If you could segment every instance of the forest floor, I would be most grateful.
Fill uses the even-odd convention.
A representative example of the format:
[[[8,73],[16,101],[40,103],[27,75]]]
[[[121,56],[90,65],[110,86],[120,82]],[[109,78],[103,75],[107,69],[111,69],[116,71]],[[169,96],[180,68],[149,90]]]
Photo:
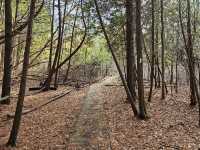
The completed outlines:
[[[87,87],[79,90],[74,90],[65,96],[37,110],[27,114],[23,115],[20,129],[17,144],[16,150],[41,150],[45,149],[50,150],[56,150],[65,149],[66,143],[68,138],[70,126],[72,126],[74,120],[77,116],[75,115],[79,112],[80,106],[80,102],[84,97],[87,91]],[[67,89],[72,90],[68,87],[61,87],[56,91],[52,91],[44,92],[30,96],[26,96],[24,104],[24,110],[31,110],[45,103],[50,101],[55,96],[63,93]],[[12,123],[12,119],[7,121],[7,114],[14,113],[16,105],[16,101],[9,106],[0,106],[0,145],[4,144],[7,142]],[[8,150],[3,145],[0,150],[4,149]]]
[[[188,89],[183,87],[179,89],[179,93],[168,94],[165,100],[160,100],[160,89],[154,90],[153,95],[152,102],[147,104],[149,119],[144,121],[140,120],[133,116],[130,105],[126,103],[126,95],[122,86],[106,86],[109,85],[119,85],[120,83],[116,77],[107,77],[107,78],[88,87],[78,90],[74,90],[70,93],[62,98],[29,114],[23,116],[16,150],[50,150],[82,150],[86,149],[115,150],[132,149],[137,150],[141,150],[145,149],[150,150],[158,149],[171,150],[177,149],[184,150],[197,150],[200,146],[200,128],[198,128],[198,109],[189,107],[189,94]],[[6,121],[6,115],[14,112],[15,104],[8,106],[0,106],[0,144],[6,143],[9,136],[9,131],[13,120]],[[57,94],[67,87],[63,87],[56,91],[45,92],[31,96],[27,96],[25,100],[24,108],[28,110],[46,102],[57,93]]]

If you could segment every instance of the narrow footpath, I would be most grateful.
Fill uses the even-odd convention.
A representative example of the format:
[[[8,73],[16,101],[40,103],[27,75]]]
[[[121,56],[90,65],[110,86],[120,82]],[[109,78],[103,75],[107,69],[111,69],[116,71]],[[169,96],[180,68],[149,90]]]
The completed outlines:
[[[101,82],[91,85],[91,86],[86,96],[82,102],[82,108],[79,117],[78,117],[76,122],[71,130],[70,140],[68,145],[68,149],[70,150],[74,149],[78,150],[91,149],[110,149],[109,133],[107,128],[105,125],[106,118],[104,114],[103,107],[103,90],[105,87],[104,85],[112,83],[115,78],[116,77],[108,77]]]

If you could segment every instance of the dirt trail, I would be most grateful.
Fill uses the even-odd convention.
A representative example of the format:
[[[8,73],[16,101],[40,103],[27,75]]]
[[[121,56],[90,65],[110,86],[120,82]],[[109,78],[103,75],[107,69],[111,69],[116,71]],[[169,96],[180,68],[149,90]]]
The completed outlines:
[[[103,110],[103,102],[104,104],[103,97],[103,93],[104,85],[109,83],[109,84],[116,80],[116,77],[108,77],[99,83],[93,84],[90,88],[87,94],[82,103],[82,109],[78,118],[74,126],[71,130],[71,134],[69,143],[68,148],[69,150],[72,149],[110,149],[110,144],[108,130],[104,123],[102,123],[106,121],[105,116]]]

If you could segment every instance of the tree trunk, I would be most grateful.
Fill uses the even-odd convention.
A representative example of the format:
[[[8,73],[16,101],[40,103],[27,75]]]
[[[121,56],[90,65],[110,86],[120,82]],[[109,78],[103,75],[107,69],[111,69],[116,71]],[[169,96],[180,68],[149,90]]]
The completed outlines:
[[[63,39],[65,24],[65,18],[67,5],[67,1],[65,1],[64,8],[63,20],[62,20],[61,5],[59,7],[61,8],[58,8],[59,16],[59,32],[60,32],[62,33],[59,33],[60,38],[58,39],[61,41],[58,41],[59,43],[58,42],[59,46],[59,54],[57,64],[58,67],[60,63],[61,55],[62,51]],[[59,74],[59,69],[57,69],[55,74],[55,78],[54,87],[57,88],[58,84],[57,86],[57,82]],[[61,31],[60,30],[61,27]]]
[[[177,55],[176,62],[176,83],[175,90],[177,94],[178,92],[178,57]]]
[[[24,99],[26,87],[26,83],[28,67],[29,63],[29,56],[31,44],[32,38],[32,34],[33,18],[35,10],[35,6],[36,0],[31,0],[30,8],[29,19],[27,30],[26,43],[24,54],[23,68],[22,73],[20,85],[20,89],[19,92],[17,105],[14,119],[12,128],[9,139],[7,145],[12,147],[16,146],[16,142],[19,129],[21,118],[23,106]]]
[[[183,22],[182,18],[181,1],[179,0],[179,21],[180,19],[181,30],[185,46],[186,53],[188,58],[188,64],[189,76],[190,90],[191,94],[190,103],[191,106],[195,106],[197,101],[196,98],[195,85],[195,81],[194,83],[195,78],[193,77],[195,77],[194,70],[195,72],[193,65],[194,67],[193,56],[192,39],[191,30],[190,12],[190,3],[191,2],[187,1],[187,5],[188,9],[187,8],[188,15],[187,20],[188,18],[187,23],[187,27],[188,39],[186,39],[186,36],[184,30]]]
[[[198,92],[197,93],[195,92],[196,86],[195,71],[195,64],[194,59],[193,48],[191,28],[191,18],[190,13],[191,11],[190,6],[190,2],[191,1],[187,0],[187,20],[188,18],[187,23],[187,36],[188,34],[187,49],[188,56],[189,66],[190,78],[190,83],[193,89],[191,95],[191,105],[195,105],[196,103],[196,99]]]
[[[152,43],[151,52],[151,58],[152,56],[151,63],[151,68],[150,83],[150,90],[148,99],[149,103],[151,101],[152,93],[153,85],[154,71],[154,62],[155,60],[154,47],[155,49],[154,44],[154,0],[151,0],[152,14],[152,21],[151,34],[152,38],[151,36],[151,45]]]
[[[198,63],[198,76],[199,76],[198,78],[199,82],[198,80],[199,87],[199,91],[200,89],[200,63]]]
[[[108,47],[111,52],[112,56],[117,68],[119,74],[123,84],[128,98],[131,104],[131,107],[134,114],[136,117],[138,114],[138,112],[134,102],[135,101],[132,95],[133,94],[131,94],[126,81],[121,70],[118,62],[116,57],[112,46],[109,38],[106,31],[102,18],[100,12],[99,7],[97,1],[98,0],[94,0],[95,5],[99,21],[100,21],[100,24],[102,28],[102,30],[104,34],[104,36],[106,40]]]
[[[171,74],[170,78],[171,90],[171,95],[173,91],[172,92],[173,89],[173,85],[172,87],[173,83],[173,79],[174,81],[173,76],[174,75],[173,68],[174,68],[173,64],[173,60],[172,59],[171,66],[171,70],[170,74]]]
[[[164,58],[165,60],[164,56],[165,54],[164,35],[164,11],[163,13],[164,9],[163,4],[163,0],[160,1],[161,5],[161,48],[162,46],[161,50],[162,48],[161,53],[161,62],[162,68],[161,66],[162,70],[162,75],[161,73],[162,79],[162,93],[161,98],[164,99],[165,99],[165,67]]]
[[[50,75],[52,64],[52,57],[53,43],[54,39],[53,41],[54,37],[54,13],[55,9],[54,11],[55,7],[55,0],[53,0],[52,9],[51,25],[51,41],[49,55],[48,70],[48,77]],[[48,83],[47,85],[46,83],[46,88],[49,89],[50,87],[50,83]]]
[[[43,90],[48,90],[50,89],[50,85],[52,80],[53,74],[57,72],[59,70],[55,68],[57,67],[56,66],[58,62],[61,49],[62,42],[61,37],[62,30],[61,27],[62,29],[61,14],[61,9],[60,0],[58,0],[58,10],[59,26],[58,41],[55,55],[54,59],[53,64],[50,71],[49,72],[47,79],[44,84],[44,88],[46,88]],[[55,86],[56,82],[56,80],[54,84]]]
[[[143,62],[142,41],[142,34],[141,17],[141,0],[137,0],[136,3],[136,43],[137,59],[137,74],[138,88],[138,92],[139,108],[139,118],[144,119],[148,118],[147,117],[146,111],[146,107],[144,97],[144,92],[143,75]]]
[[[4,68],[3,69],[4,65],[3,67],[4,61],[4,53],[5,51],[4,50],[5,48],[3,44],[1,47],[1,57],[0,66],[1,76],[2,76],[3,70]]]
[[[135,64],[134,47],[134,21],[133,10],[134,12],[133,3],[135,1],[131,0],[126,0],[126,52],[127,74],[127,83],[131,93],[133,97],[136,97],[136,90],[135,92],[136,86],[136,78],[135,71],[136,69]]]
[[[190,4],[190,0],[187,0],[187,30],[188,38],[187,49],[188,47],[187,51],[189,64],[189,70],[192,81],[192,84],[191,82],[193,89],[194,87],[194,93],[195,91],[194,95],[190,95],[193,97],[196,97],[197,98],[199,110],[199,127],[200,125],[200,97],[198,91],[196,80],[195,71],[195,65],[193,51],[192,35],[191,26],[191,14],[190,16],[191,11]],[[195,95],[196,93],[196,96]]]
[[[70,56],[72,52],[74,39],[74,35],[76,23],[77,17],[78,9],[77,7],[76,14],[75,19],[74,19],[72,31],[71,37],[70,48],[69,50]],[[71,58],[70,58],[68,63],[68,67],[67,68],[65,77],[64,82],[66,82],[68,78],[69,73],[71,65]]]
[[[9,96],[10,96],[11,87],[11,83],[12,63],[12,49],[13,51],[12,44],[12,11],[11,0],[5,0],[5,47],[4,52],[5,50],[4,57],[4,73],[3,77],[2,92],[2,97]],[[10,104],[10,98],[7,99],[7,100],[0,102],[3,104]]]
[[[15,68],[16,72],[17,74],[18,72],[18,67],[20,63],[20,55],[22,48],[23,43],[22,46],[20,43],[17,47],[16,61],[16,65],[15,63],[16,69]],[[18,37],[18,43],[22,42],[21,41],[21,37],[19,35]]]

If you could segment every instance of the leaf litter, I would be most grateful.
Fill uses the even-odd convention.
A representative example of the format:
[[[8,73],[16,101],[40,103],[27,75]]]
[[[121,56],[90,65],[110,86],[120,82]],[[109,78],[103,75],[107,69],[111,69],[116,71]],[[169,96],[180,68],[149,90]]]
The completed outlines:
[[[200,148],[200,130],[198,126],[198,109],[189,107],[189,90],[185,87],[180,88],[178,94],[168,94],[165,100],[160,100],[160,89],[156,89],[153,95],[152,102],[147,104],[149,119],[144,121],[134,117],[130,107],[126,102],[126,95],[122,86],[103,86],[101,93],[96,94],[101,97],[103,108],[103,118],[101,118],[101,135],[92,137],[93,139],[90,143],[91,149],[95,148],[98,141],[98,148],[104,150],[111,149],[116,150],[129,149],[144,150],[142,149],[151,150],[163,149],[166,150],[178,149],[185,150],[194,150]],[[67,149],[67,145],[68,145],[75,126],[74,126],[80,114],[82,107],[81,103],[85,98],[88,88],[83,89],[78,91],[74,91],[62,98],[57,102],[53,103],[23,117],[20,129],[17,147],[14,149],[19,150],[53,149],[58,150]],[[15,103],[7,107],[0,106],[0,140],[1,144],[6,142],[8,137],[12,122],[13,121],[4,121],[6,118],[6,114],[14,111],[16,103]],[[26,97],[24,108],[29,109],[48,101],[49,97],[59,93],[60,90],[56,91],[52,91]],[[72,149],[73,150],[79,149],[75,145]],[[90,122],[90,124],[95,124],[95,122]],[[95,95],[93,95],[93,99],[95,99]],[[0,147],[3,150],[4,148]]]

